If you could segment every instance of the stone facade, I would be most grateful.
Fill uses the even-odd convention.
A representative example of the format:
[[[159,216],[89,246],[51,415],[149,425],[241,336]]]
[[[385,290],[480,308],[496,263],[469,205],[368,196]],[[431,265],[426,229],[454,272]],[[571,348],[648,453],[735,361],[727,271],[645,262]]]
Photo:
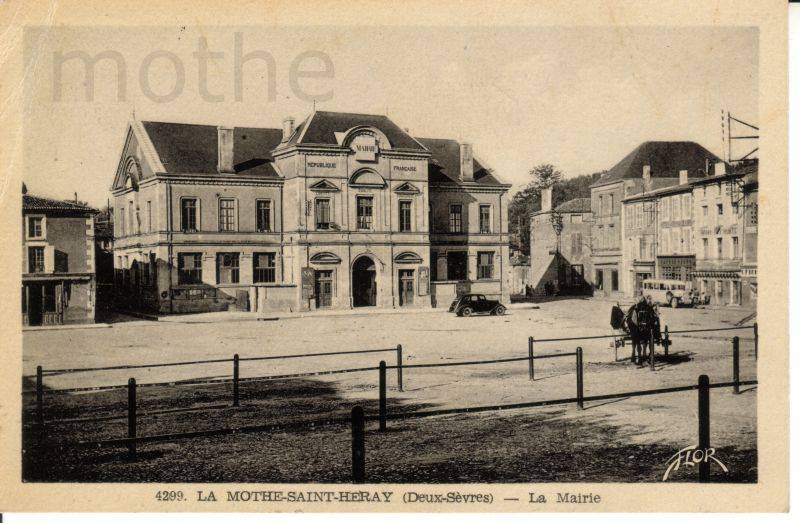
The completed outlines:
[[[584,294],[592,290],[588,280],[591,273],[592,235],[593,220],[590,200],[586,198],[577,198],[561,204],[554,209],[550,209],[551,189],[543,189],[543,209],[532,215],[530,228],[531,248],[531,284],[533,293],[537,295],[546,295],[551,293],[566,294]],[[557,235],[558,221],[560,221],[560,234]]]
[[[149,122],[131,122],[114,184],[116,286],[118,306],[162,313],[194,312],[235,309],[267,312],[359,307],[426,307],[448,305],[455,293],[470,291],[508,299],[508,237],[505,194],[509,188],[472,156],[471,146],[450,140],[415,139],[386,117],[317,111],[297,126],[288,118],[283,129],[232,128]],[[454,268],[464,258],[464,272]]]

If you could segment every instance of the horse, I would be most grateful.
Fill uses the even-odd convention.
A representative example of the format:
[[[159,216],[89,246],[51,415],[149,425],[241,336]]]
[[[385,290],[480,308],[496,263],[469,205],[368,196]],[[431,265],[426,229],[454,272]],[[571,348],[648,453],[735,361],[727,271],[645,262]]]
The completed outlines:
[[[648,350],[654,350],[654,346],[660,339],[660,322],[658,316],[652,306],[645,302],[640,302],[629,309],[624,322],[625,329],[631,337],[632,347],[631,362],[643,367],[645,357],[649,357]],[[652,347],[650,346],[651,336],[654,343]]]

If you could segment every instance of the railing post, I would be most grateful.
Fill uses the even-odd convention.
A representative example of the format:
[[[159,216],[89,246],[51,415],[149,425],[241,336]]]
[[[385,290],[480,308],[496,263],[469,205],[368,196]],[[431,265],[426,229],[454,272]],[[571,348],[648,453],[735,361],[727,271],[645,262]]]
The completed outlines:
[[[669,326],[665,325],[664,330],[664,336],[662,342],[662,346],[663,344],[665,358],[669,358],[669,348],[671,344],[671,342],[669,338],[669,332],[668,327]]]
[[[397,377],[398,391],[403,392],[403,362],[402,345],[398,343],[397,348]]]
[[[735,336],[732,341],[733,375],[734,389],[733,387],[734,394],[740,394],[740,378],[739,359],[740,353],[739,349],[740,341],[738,336]]]
[[[42,366],[37,366],[36,373],[36,421],[39,433],[39,438],[43,440],[45,436],[45,430],[43,408],[43,371]]]
[[[358,406],[352,408],[351,413],[352,454],[352,479],[353,483],[364,483],[365,479],[365,440],[364,436],[365,428],[364,413],[362,407]]]
[[[698,380],[698,450],[702,451],[704,459],[699,464],[699,481],[705,483],[710,481],[710,461],[705,457],[710,447],[710,412],[709,389],[709,377],[706,375],[701,375]]]
[[[386,430],[386,365],[385,361],[381,361],[379,365],[379,430],[382,431]]]
[[[655,352],[654,335],[652,329],[650,329],[649,342],[648,341],[649,347],[649,366],[651,371],[655,371]]]
[[[577,405],[578,409],[583,409],[584,405],[583,404],[583,352],[581,347],[577,347],[576,352],[576,395]]]
[[[533,347],[534,343],[534,339],[532,335],[528,339],[528,344],[529,378],[531,381],[535,380],[534,367],[534,349]]]
[[[756,321],[753,326],[754,334],[754,354],[756,361],[758,358],[758,337],[759,339],[758,330],[758,325]]]
[[[127,445],[128,451],[128,458],[132,460],[136,458],[136,444],[135,440],[137,431],[136,422],[136,381],[133,377],[128,380],[128,438],[131,438]]]
[[[234,353],[233,360],[233,406],[237,408],[240,404],[239,397],[239,355]]]

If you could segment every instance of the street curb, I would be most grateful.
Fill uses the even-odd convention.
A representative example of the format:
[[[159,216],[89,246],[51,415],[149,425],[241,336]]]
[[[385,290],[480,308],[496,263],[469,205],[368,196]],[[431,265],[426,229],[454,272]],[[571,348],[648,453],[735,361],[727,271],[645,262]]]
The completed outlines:
[[[113,326],[107,323],[93,323],[91,324],[74,324],[60,325],[23,327],[21,331],[25,332],[46,331],[59,330],[91,329],[110,328]]]

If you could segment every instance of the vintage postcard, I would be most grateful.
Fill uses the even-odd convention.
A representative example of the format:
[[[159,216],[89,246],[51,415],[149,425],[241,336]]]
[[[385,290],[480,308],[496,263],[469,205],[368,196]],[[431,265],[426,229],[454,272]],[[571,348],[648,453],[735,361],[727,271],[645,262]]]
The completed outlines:
[[[657,2],[264,2],[90,2],[86,0],[0,3],[3,101],[0,132],[4,362],[0,390],[0,511],[529,512],[598,511],[788,511],[787,6],[779,1]]]

